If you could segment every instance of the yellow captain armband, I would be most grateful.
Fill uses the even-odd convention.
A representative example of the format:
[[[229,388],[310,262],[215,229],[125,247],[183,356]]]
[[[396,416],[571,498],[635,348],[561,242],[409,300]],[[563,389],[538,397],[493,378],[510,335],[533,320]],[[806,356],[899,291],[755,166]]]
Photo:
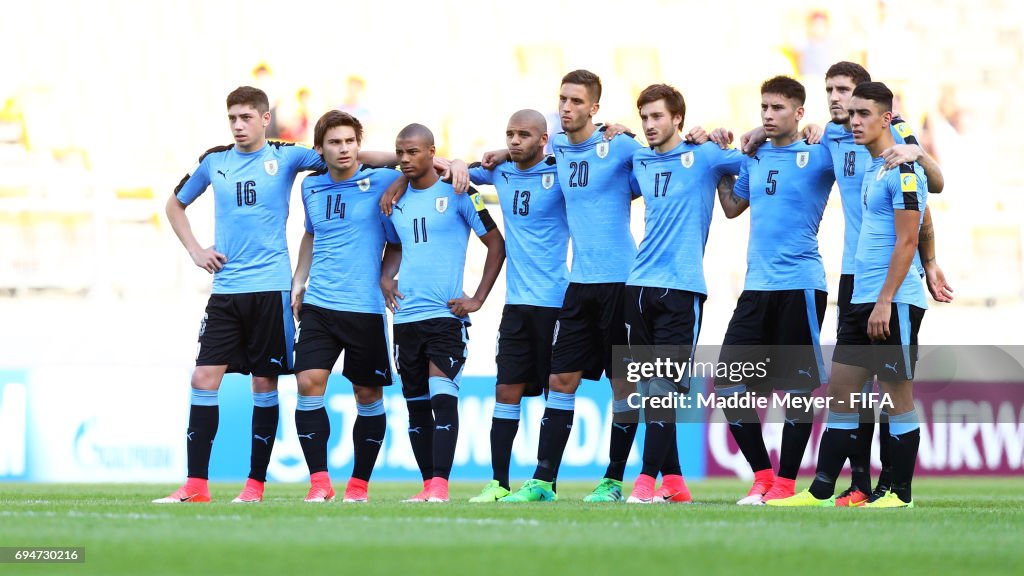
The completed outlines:
[[[905,173],[901,175],[901,191],[905,193],[913,192],[917,192],[917,179],[916,174],[912,173]]]
[[[486,209],[484,201],[482,197],[479,193],[469,194],[476,211],[480,212]]]

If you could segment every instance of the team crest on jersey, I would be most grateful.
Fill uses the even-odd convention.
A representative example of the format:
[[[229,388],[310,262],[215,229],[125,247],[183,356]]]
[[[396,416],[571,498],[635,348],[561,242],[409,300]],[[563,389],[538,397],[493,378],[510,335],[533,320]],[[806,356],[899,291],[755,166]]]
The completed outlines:
[[[550,189],[554,184],[555,178],[554,174],[549,173],[542,175],[542,185],[544,189]]]
[[[796,164],[798,168],[804,168],[808,164],[809,158],[809,152],[798,152],[796,156]]]
[[[278,164],[276,159],[264,161],[264,167],[267,174],[271,176],[275,176],[278,172]]]
[[[898,134],[905,139],[913,134],[913,133],[909,126],[904,122],[900,122],[895,125]]]
[[[596,153],[598,157],[603,159],[607,156],[609,149],[609,142],[604,141],[597,144],[596,149]]]
[[[368,177],[358,181],[357,183],[359,190],[365,192],[369,190],[370,186],[370,178]]]
[[[694,156],[692,151],[688,151],[680,156],[680,160],[683,167],[688,169],[691,168],[694,162]]]
[[[445,197],[439,197],[435,198],[435,208],[438,213],[443,213],[448,209],[449,199],[446,195]]]

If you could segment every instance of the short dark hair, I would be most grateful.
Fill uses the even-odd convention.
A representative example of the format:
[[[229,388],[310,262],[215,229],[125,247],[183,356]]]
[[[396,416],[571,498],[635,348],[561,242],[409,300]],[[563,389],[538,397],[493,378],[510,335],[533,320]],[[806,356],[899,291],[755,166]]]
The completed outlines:
[[[639,96],[637,102],[637,107],[639,111],[644,105],[655,102],[659,100],[664,100],[666,107],[670,114],[675,115],[677,114],[681,116],[680,128],[682,127],[682,123],[685,119],[686,108],[684,99],[681,93],[675,88],[666,84],[653,84],[644,89]]]
[[[421,138],[425,141],[427,145],[433,146],[435,143],[433,134],[431,130],[422,124],[414,123],[408,125],[400,131],[397,137],[398,140],[414,138]]]
[[[837,76],[845,76],[850,78],[855,86],[861,83],[871,81],[871,77],[868,71],[864,67],[859,64],[847,61],[841,61],[830,66],[825,75],[825,80]]]
[[[602,87],[600,79],[597,75],[587,70],[579,69],[568,73],[562,79],[561,84],[574,84],[584,86],[595,102],[599,102],[602,94]]]
[[[865,82],[857,85],[854,90],[852,96],[873,101],[881,105],[884,111],[891,111],[894,95],[892,91],[883,83],[879,82]]]
[[[363,133],[363,127],[359,120],[353,116],[345,112],[337,110],[331,110],[324,114],[317,122],[314,129],[314,146],[322,146],[327,132],[331,129],[340,126],[349,126],[353,128],[357,142],[361,144]]]
[[[262,115],[270,110],[269,100],[265,92],[261,89],[250,86],[240,86],[231,92],[228,96],[226,102],[228,108],[237,105],[249,105],[256,109]]]
[[[796,101],[802,106],[805,102],[806,96],[806,91],[803,85],[795,79],[787,76],[780,75],[769,79],[761,85],[761,94],[777,94]]]

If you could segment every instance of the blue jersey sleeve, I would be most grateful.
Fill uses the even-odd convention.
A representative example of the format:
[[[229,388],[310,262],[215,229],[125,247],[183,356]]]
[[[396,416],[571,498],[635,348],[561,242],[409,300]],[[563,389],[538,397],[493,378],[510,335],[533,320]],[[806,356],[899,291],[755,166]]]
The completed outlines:
[[[469,166],[469,176],[472,183],[478,185],[494,185],[493,175],[495,173],[491,170],[485,169],[480,163],[476,162]]]
[[[385,233],[385,239],[387,243],[394,244],[402,244],[394,224],[390,217],[386,216],[382,212],[381,217]]]
[[[310,210],[307,199],[307,191],[306,182],[304,179],[302,189],[302,200],[304,212],[304,227],[306,232],[312,234],[314,231],[313,224],[309,214]]]
[[[629,184],[633,200],[642,196],[642,191],[640,187],[639,183],[631,167],[630,177],[629,180]],[[632,166],[632,162],[630,165]]]
[[[381,168],[383,169],[378,169],[373,173],[380,177],[382,185],[385,189],[391,185],[403,175],[400,171],[388,168]]]
[[[182,180],[175,189],[174,193],[178,200],[184,205],[188,206],[205,191],[210,184],[209,169],[206,157],[209,152],[202,156],[197,163]]]
[[[727,175],[735,176],[740,172],[745,156],[738,149],[732,148],[723,150],[712,143],[706,143],[712,145],[707,148],[710,152],[710,159],[714,172],[716,181]]]
[[[463,218],[473,229],[478,236],[483,236],[491,230],[495,229],[496,225],[485,206],[482,196],[475,189],[471,189],[468,193],[455,196],[458,206],[459,213]]]
[[[287,148],[287,153],[289,158],[295,167],[296,172],[311,170],[321,170],[327,167],[320,155],[312,149],[302,145],[292,145]]]
[[[619,160],[625,168],[632,173],[633,167],[633,156],[638,149],[644,147],[628,134],[620,134],[615,137],[616,144],[624,143],[614,148],[619,155]]]
[[[734,186],[733,193],[740,198],[749,201],[750,197],[749,174],[749,163],[751,159],[745,156],[742,160],[740,169],[738,179]]]

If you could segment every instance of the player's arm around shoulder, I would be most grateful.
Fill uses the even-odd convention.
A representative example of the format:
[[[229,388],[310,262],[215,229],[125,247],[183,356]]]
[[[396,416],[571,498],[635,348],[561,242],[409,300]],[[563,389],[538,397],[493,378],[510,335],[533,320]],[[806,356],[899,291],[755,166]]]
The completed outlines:
[[[399,302],[405,296],[399,291],[396,276],[398,275],[402,258],[402,245],[390,217],[381,214],[381,223],[384,229],[386,243],[381,264],[381,270],[380,287],[385,301],[386,307],[394,313],[401,309]]]
[[[730,219],[735,218],[747,210],[750,204],[749,169],[750,163],[757,161],[748,156],[743,156],[740,160],[739,172],[737,177],[726,174],[721,177],[717,185],[717,190],[720,204],[726,217]]]

